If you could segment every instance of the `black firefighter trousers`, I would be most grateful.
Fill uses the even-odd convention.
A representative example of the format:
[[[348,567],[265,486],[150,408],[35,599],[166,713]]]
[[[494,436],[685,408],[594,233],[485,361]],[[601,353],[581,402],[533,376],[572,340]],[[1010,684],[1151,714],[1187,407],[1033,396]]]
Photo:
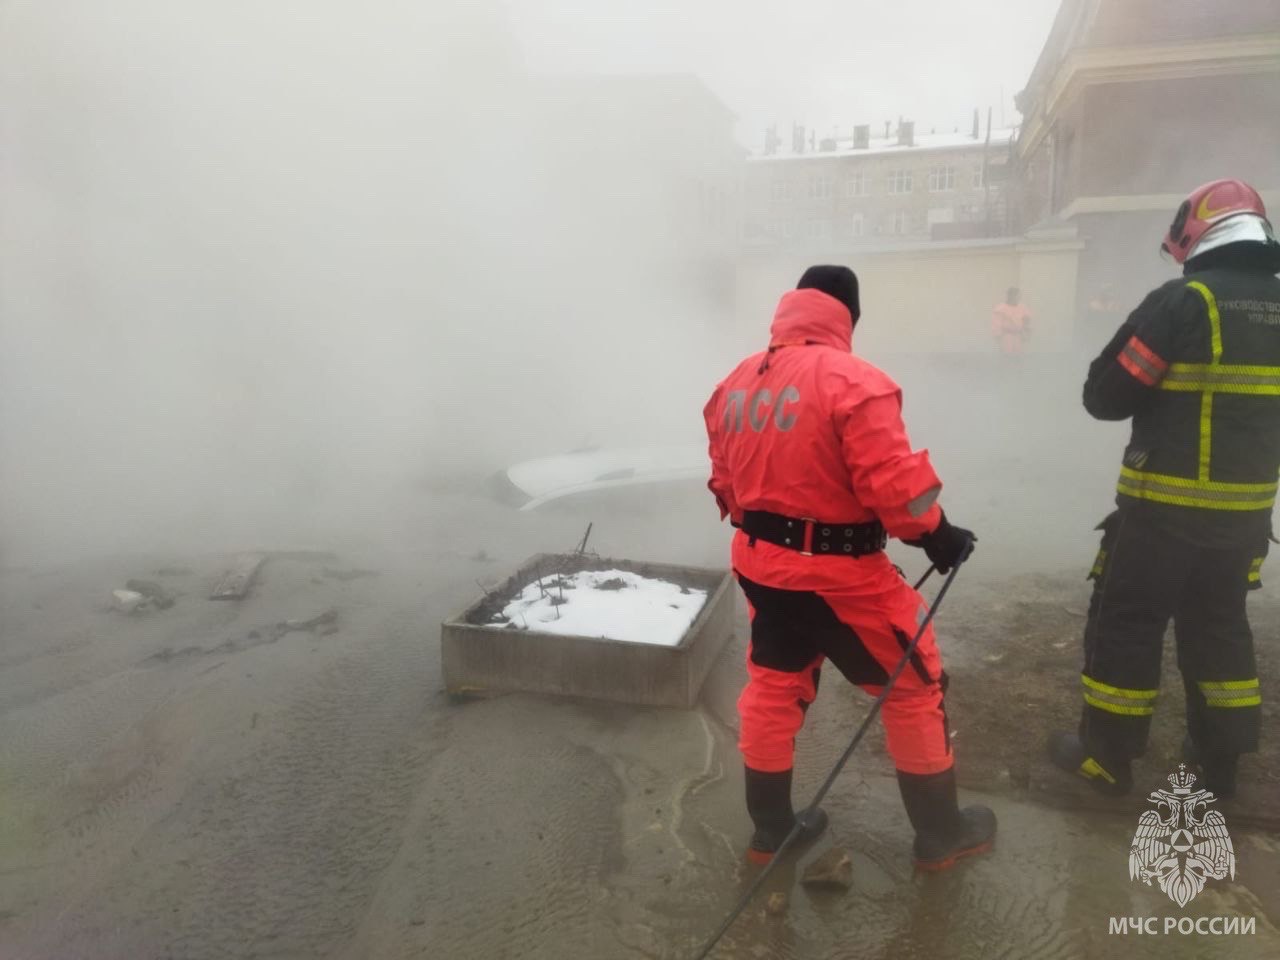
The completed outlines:
[[[1170,618],[1174,621],[1178,664],[1184,682],[1188,733],[1201,756],[1229,756],[1258,750],[1261,699],[1252,636],[1246,613],[1247,591],[1257,587],[1267,541],[1245,548],[1205,548],[1176,537],[1139,512],[1123,508],[1104,520],[1102,546],[1090,577],[1095,581],[1084,638],[1083,707],[1079,734],[1092,755],[1122,762],[1143,755],[1159,691],[1163,640]]]

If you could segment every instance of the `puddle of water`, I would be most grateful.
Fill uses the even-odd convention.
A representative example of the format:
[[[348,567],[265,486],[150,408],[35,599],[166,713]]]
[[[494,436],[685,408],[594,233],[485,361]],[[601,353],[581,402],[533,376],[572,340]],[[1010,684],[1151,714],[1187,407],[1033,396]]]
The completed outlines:
[[[1280,939],[1250,885],[1268,882],[1275,857],[1241,833],[1236,845],[1240,854],[1235,882],[1214,882],[1183,910],[1158,890],[1128,879],[1128,851],[1134,827],[1114,817],[1092,819],[1002,798],[987,798],[1001,820],[996,852],[940,875],[915,875],[908,862],[910,835],[893,780],[874,778],[832,793],[830,835],[778,873],[712,956],[839,960],[936,958],[1032,960],[1107,957],[1199,958],[1208,954],[1241,959],[1280,956]],[[735,878],[671,917],[676,940],[687,940],[677,928],[712,931],[733,896],[752,879],[745,868],[724,855],[718,860],[726,878]],[[834,844],[847,848],[854,857],[854,887],[846,893],[809,891],[796,883],[799,870]],[[1256,918],[1256,932],[1249,936],[1164,934],[1165,918],[1231,917]],[[1111,917],[1155,917],[1159,935],[1111,933]],[[785,917],[771,917],[762,911],[763,897],[773,890],[787,891],[791,901]],[[662,956],[697,955],[694,949]]]

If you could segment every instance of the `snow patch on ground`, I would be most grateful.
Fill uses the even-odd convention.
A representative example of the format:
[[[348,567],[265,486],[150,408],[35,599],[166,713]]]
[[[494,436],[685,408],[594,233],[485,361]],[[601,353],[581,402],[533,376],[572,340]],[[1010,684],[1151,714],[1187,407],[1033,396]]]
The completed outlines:
[[[671,646],[677,645],[704,605],[708,592],[616,569],[541,577],[527,586],[494,619],[494,623],[509,622],[520,628],[556,634],[595,637],[631,642]]]

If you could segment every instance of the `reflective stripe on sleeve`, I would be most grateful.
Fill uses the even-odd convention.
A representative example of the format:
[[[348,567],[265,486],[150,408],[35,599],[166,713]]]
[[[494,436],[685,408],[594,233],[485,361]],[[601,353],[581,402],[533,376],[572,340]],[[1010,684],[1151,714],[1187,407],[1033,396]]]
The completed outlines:
[[[931,488],[908,502],[907,509],[911,517],[918,518],[928,512],[937,501],[942,488],[940,484]]]
[[[1157,386],[1169,365],[1135,335],[1133,335],[1116,359],[1126,371],[1147,386]]]

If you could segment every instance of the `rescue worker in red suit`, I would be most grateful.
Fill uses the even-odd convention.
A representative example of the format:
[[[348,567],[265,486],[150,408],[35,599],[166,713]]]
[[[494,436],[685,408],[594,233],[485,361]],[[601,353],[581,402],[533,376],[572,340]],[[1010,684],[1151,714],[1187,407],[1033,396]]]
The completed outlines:
[[[1260,568],[1268,549],[1280,458],[1280,251],[1259,193],[1238,180],[1219,180],[1199,187],[1180,205],[1162,247],[1184,273],[1147,295],[1090,367],[1083,394],[1086,410],[1099,420],[1133,419],[1117,489],[1117,509],[1102,525],[1102,545],[1092,573],[1095,585],[1084,637],[1083,704],[1078,733],[1053,733],[1048,746],[1052,762],[1107,794],[1121,795],[1132,787],[1131,760],[1143,754],[1159,693],[1163,637],[1172,618],[1186,705],[1185,759],[1201,768],[1201,785],[1223,799],[1234,794],[1239,755],[1257,750],[1261,718],[1259,681],[1246,605],[1247,592],[1260,586]]]
[[[851,353],[853,328],[859,317],[858,279],[847,267],[815,266],[806,271],[797,289],[784,295],[775,314],[768,349],[745,359],[715,390],[704,410],[712,467],[710,490],[735,528],[731,560],[752,617],[747,683],[739,701],[747,808],[755,828],[748,857],[766,863],[795,825],[791,794],[794,740],[816,695],[821,667],[827,659],[852,683],[877,696],[923,620],[927,607],[883,552],[888,535],[922,548],[941,572],[963,562],[972,548],[972,533],[950,525],[936,501],[942,487],[925,451],[913,452],[901,419],[901,391],[885,373]],[[882,706],[882,718],[908,816],[916,831],[914,858],[922,869],[944,869],[963,856],[991,848],[996,828],[994,813],[984,807],[958,808],[951,747],[943,699],[947,678],[930,628]],[[813,839],[825,829],[828,817],[820,809],[802,828],[801,840]]]
[[[1023,353],[1031,332],[1031,314],[1028,308],[1020,302],[1020,290],[1016,287],[1010,287],[1007,292],[1005,301],[996,305],[993,310],[992,325],[992,334],[1004,355],[1017,355]]]

